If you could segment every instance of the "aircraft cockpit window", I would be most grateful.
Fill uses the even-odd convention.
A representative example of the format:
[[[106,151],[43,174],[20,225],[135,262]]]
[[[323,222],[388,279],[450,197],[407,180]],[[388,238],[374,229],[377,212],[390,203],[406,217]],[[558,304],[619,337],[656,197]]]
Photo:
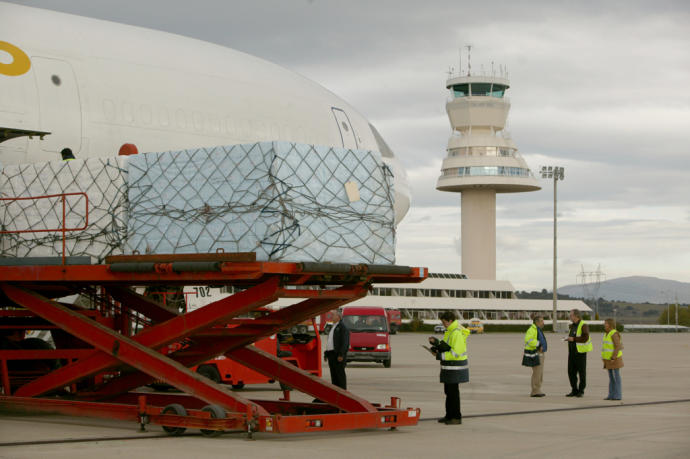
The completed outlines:
[[[376,141],[380,152],[382,157],[389,158],[393,158],[394,156],[393,152],[381,136],[374,126],[370,122],[369,126]]]

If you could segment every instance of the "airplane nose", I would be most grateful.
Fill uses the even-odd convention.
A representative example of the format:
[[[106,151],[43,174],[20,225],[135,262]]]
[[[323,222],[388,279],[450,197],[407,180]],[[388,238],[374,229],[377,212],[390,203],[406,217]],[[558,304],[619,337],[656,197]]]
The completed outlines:
[[[393,171],[394,195],[394,201],[395,223],[396,227],[400,223],[407,213],[409,209],[411,201],[411,197],[408,179],[406,172],[400,161],[394,157],[383,157],[383,162]]]
[[[384,163],[390,168],[393,173],[394,179],[394,197],[395,225],[397,226],[407,213],[409,209],[411,201],[411,197],[407,175],[402,163],[397,159],[390,148],[374,126],[370,122],[369,126],[376,141]]]

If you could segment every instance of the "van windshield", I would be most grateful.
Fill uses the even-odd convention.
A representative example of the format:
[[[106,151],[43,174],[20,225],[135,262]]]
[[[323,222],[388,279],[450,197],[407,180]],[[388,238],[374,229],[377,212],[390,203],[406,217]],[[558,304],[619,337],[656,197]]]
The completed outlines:
[[[387,325],[384,316],[374,315],[348,315],[343,317],[343,320],[347,328],[352,332],[383,332],[387,331]]]

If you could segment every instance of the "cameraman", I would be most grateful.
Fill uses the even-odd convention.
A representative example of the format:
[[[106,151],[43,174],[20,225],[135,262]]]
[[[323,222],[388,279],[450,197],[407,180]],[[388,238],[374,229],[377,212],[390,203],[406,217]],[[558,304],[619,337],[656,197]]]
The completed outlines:
[[[443,339],[439,341],[436,337],[429,337],[429,341],[432,346],[431,350],[441,365],[440,382],[444,384],[444,392],[446,396],[445,407],[446,415],[437,422],[449,425],[462,424],[462,417],[460,409],[460,400],[459,383],[469,382],[469,369],[467,355],[466,339],[470,332],[460,325],[453,312],[446,311],[440,314],[439,318],[446,329]]]

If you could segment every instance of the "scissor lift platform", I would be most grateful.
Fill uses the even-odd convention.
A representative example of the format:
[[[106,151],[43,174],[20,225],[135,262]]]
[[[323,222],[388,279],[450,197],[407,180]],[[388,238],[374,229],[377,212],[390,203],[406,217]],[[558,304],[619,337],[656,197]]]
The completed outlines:
[[[29,330],[51,330],[57,349],[0,349],[1,408],[134,420],[142,425],[160,423],[169,434],[179,435],[189,427],[200,428],[205,435],[214,436],[225,430],[284,433],[372,428],[392,428],[417,424],[420,409],[402,409],[398,398],[392,397],[389,406],[375,405],[250,345],[256,341],[366,295],[372,283],[418,283],[427,277],[427,269],[388,265],[358,265],[327,263],[257,262],[253,254],[214,254],[113,256],[99,265],[48,264],[0,265],[0,327],[5,337],[22,336]],[[280,400],[250,400],[190,370],[194,366],[221,354],[321,401],[317,403],[291,402],[287,391]],[[134,288],[160,286],[233,286],[235,293],[184,315],[139,293]],[[256,318],[240,318],[281,298],[291,298],[297,302],[281,309],[271,310]],[[163,381],[183,392],[179,394],[145,393],[136,390],[155,381]],[[53,300],[77,294],[89,299],[87,307]],[[36,362],[30,370],[16,368],[19,363]]]

